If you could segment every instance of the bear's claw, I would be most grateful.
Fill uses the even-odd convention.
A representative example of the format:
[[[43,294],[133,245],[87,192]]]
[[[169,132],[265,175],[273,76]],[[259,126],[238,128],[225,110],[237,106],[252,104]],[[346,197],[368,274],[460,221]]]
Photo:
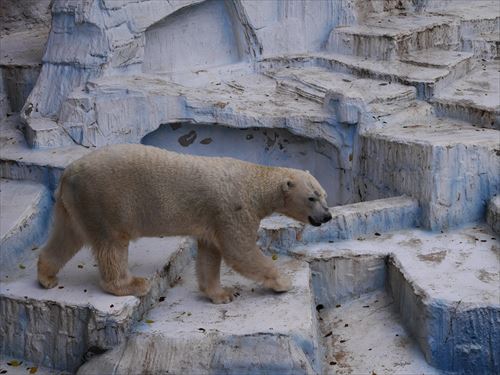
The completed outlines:
[[[151,283],[148,279],[140,277],[133,277],[133,279],[130,285],[131,293],[132,294],[138,297],[141,297],[149,293],[149,292],[151,288]]]
[[[132,279],[125,284],[124,284],[119,281],[109,282],[105,282],[101,280],[101,287],[106,291],[112,294],[119,296],[133,295],[134,296],[141,297],[149,293],[151,288],[151,284],[149,280],[145,278],[139,277],[132,277]]]
[[[224,288],[209,294],[208,292],[207,295],[211,300],[214,304],[226,304],[232,302],[234,299],[234,291],[228,288]]]
[[[267,281],[263,284],[267,287],[272,289],[276,292],[286,292],[292,289],[292,284],[291,280],[288,276],[284,276],[282,275],[275,279],[265,280]]]
[[[53,288],[58,285],[58,278],[55,276],[43,276],[39,275],[38,280],[39,282],[44,288],[49,289]]]

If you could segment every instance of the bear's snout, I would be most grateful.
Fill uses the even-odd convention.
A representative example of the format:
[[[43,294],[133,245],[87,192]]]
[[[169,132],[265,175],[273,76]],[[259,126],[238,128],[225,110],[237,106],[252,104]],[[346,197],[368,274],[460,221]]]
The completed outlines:
[[[319,226],[325,223],[326,223],[332,219],[332,216],[330,212],[329,212],[320,218],[315,218],[311,216],[308,217],[309,221],[310,224],[314,226]]]
[[[332,218],[332,216],[330,212],[328,212],[324,217],[322,221],[322,223],[325,223],[331,220]]]

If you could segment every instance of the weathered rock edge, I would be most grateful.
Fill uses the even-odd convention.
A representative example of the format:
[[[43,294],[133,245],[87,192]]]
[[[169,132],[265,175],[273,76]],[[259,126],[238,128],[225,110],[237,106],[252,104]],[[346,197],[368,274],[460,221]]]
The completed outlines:
[[[186,239],[180,245],[177,251],[169,260],[151,279],[152,287],[149,293],[115,315],[106,314],[89,305],[85,306],[64,305],[53,301],[6,295],[0,295],[0,338],[0,353],[17,358],[23,358],[31,362],[57,369],[74,372],[82,363],[87,352],[102,351],[118,345],[126,336],[136,320],[140,319],[176,281],[185,266],[192,257],[192,250],[195,245],[194,241]]]

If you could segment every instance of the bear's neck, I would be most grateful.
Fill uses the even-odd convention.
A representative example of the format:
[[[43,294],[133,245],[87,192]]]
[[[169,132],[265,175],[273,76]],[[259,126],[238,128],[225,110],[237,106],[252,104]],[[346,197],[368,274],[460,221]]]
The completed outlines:
[[[281,173],[277,173],[276,168],[265,168],[262,170],[258,171],[259,176],[257,180],[261,182],[256,188],[255,192],[257,196],[255,197],[254,202],[259,202],[258,213],[259,219],[261,219],[272,214],[272,213],[276,212],[284,207],[284,199],[282,189],[282,182],[285,178],[281,176]]]

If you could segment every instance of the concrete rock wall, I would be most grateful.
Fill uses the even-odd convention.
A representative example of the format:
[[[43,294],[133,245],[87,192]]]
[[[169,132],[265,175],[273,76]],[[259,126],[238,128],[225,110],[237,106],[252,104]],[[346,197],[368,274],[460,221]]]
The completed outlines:
[[[211,0],[145,1],[80,1],[56,0],[52,9],[53,16],[52,27],[39,83],[28,100],[28,104],[38,109],[34,115],[57,117],[62,103],[71,90],[93,77],[126,72],[177,71],[192,67],[232,63],[241,60],[253,59],[262,55],[275,55],[291,51],[308,51],[319,50],[324,43],[332,27],[355,21],[354,0],[324,1],[241,1],[227,2]]]

